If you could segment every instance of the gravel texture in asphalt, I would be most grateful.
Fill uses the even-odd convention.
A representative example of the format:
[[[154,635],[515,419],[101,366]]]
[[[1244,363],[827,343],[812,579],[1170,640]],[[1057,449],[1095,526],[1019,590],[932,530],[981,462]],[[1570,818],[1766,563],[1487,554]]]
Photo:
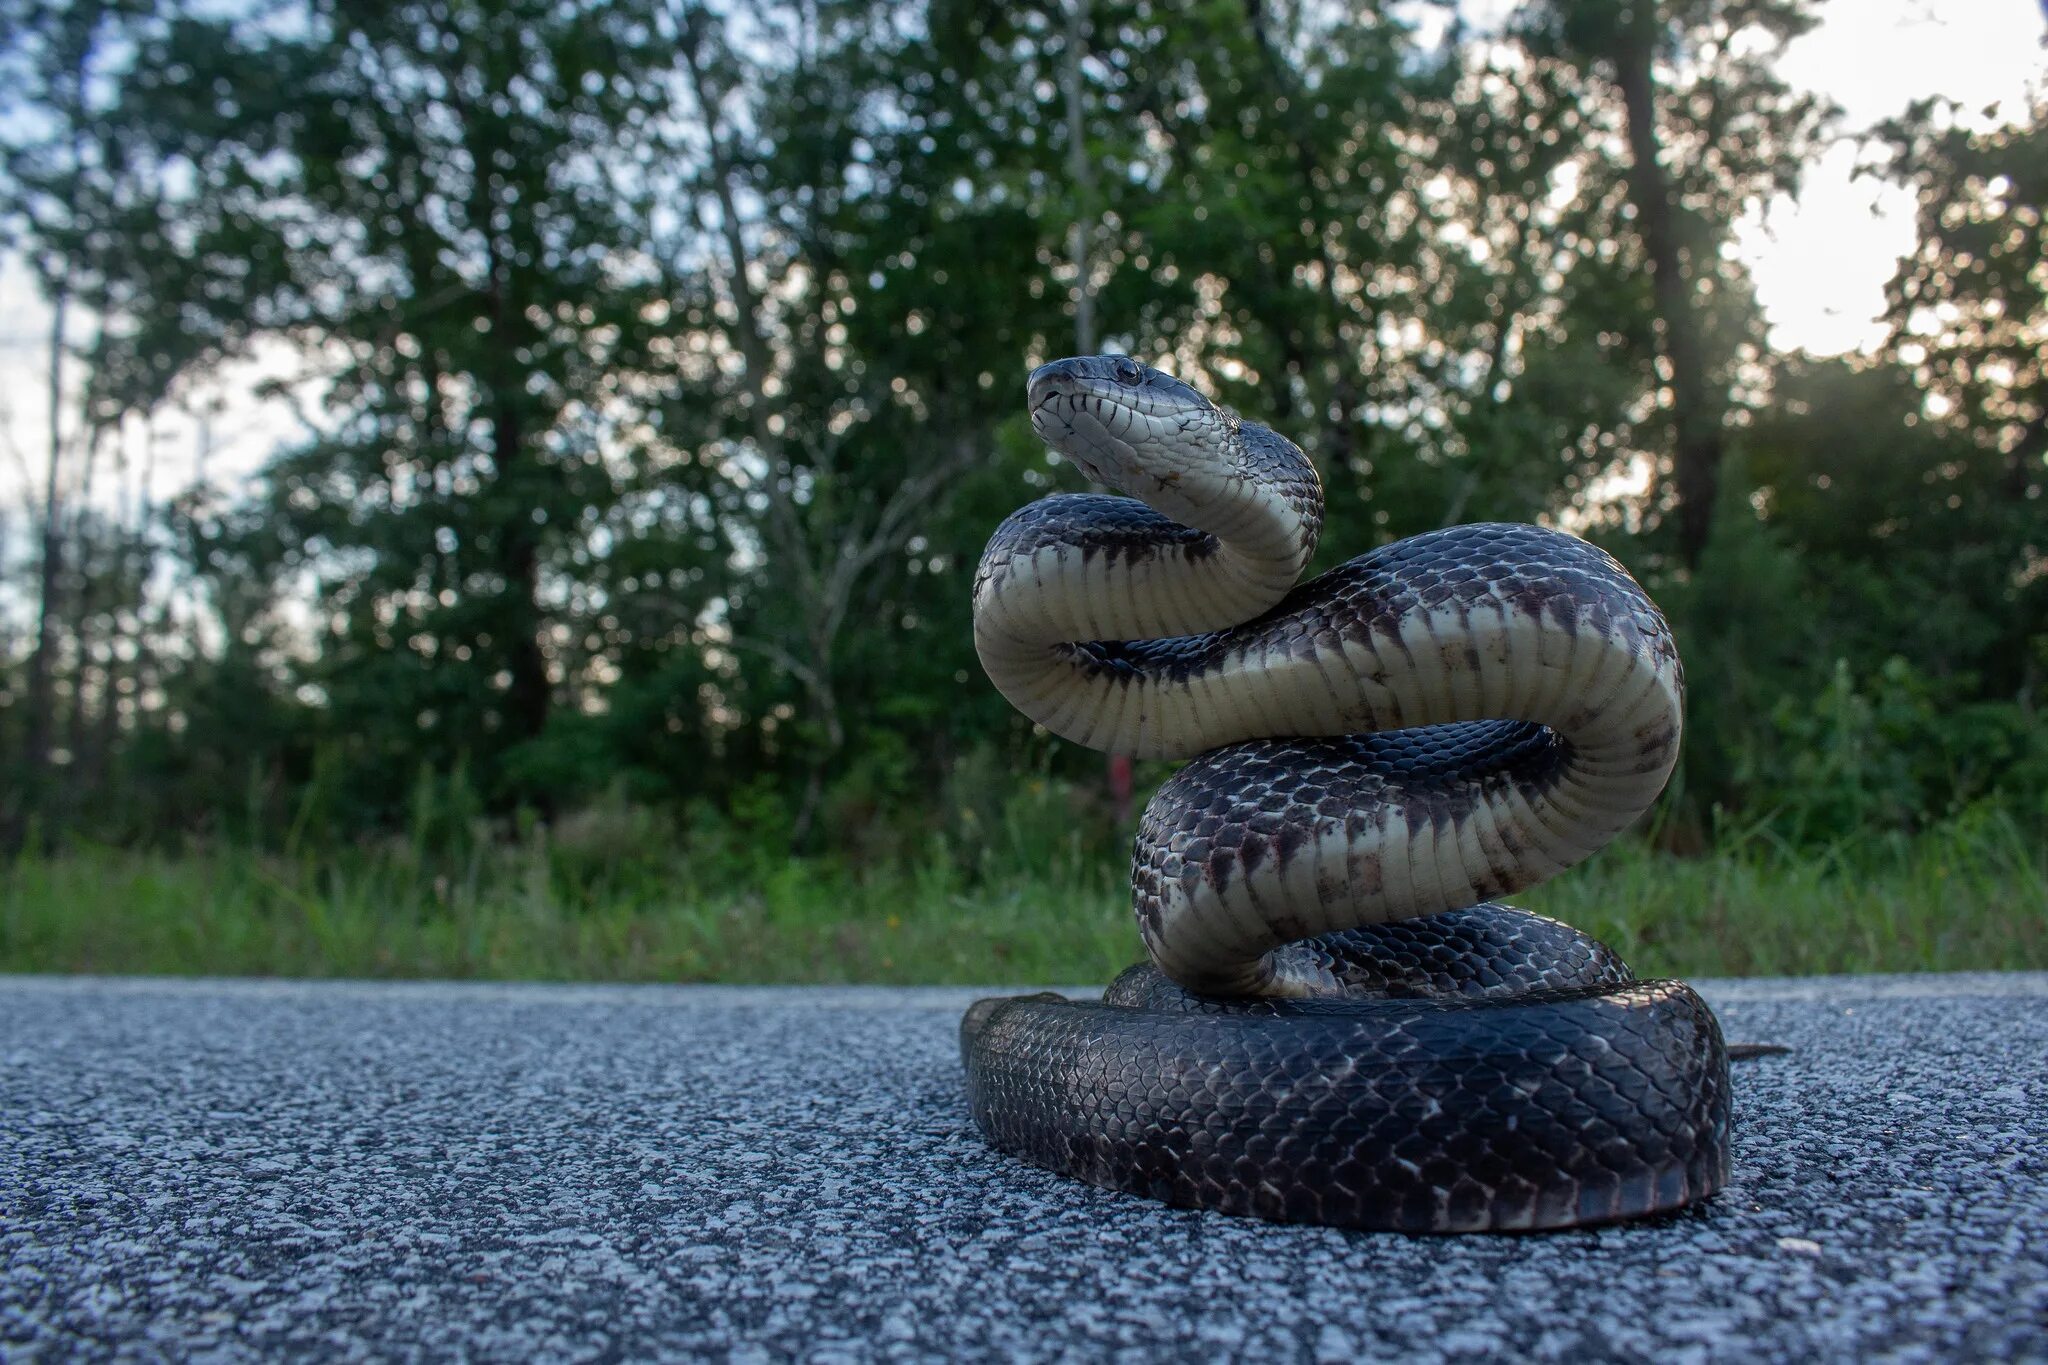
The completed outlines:
[[[563,987],[0,978],[0,1357],[711,1358],[1433,1359],[2048,1360],[2048,974],[1699,983],[1731,1038],[1793,1049],[1737,1065],[1733,1185],[1707,1208],[1650,1222],[1551,1234],[1438,1238],[1348,1233],[1167,1209],[1042,1173],[985,1148],[964,1113],[954,1029],[968,990]]]

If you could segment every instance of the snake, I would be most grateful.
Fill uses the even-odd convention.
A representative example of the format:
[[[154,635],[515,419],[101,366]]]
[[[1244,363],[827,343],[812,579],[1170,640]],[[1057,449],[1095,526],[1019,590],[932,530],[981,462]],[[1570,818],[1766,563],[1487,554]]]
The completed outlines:
[[[1057,359],[1030,372],[1029,419],[1039,440],[1108,492],[1048,494],[1007,517],[988,542],[973,579],[972,625],[982,670],[1007,701],[1052,736],[1135,759],[1181,761],[1144,808],[1133,844],[1132,904],[1147,960],[1121,973],[1098,1000],[1040,993],[975,1001],[959,1025],[969,1113],[990,1146],[1040,1167],[1166,1204],[1281,1221],[1416,1233],[1548,1229],[1666,1213],[1711,1197],[1727,1183],[1730,1158],[1729,1054],[1713,1012],[1685,982],[1636,978],[1616,952],[1574,927],[1497,901],[1581,862],[1643,817],[1674,771],[1682,729],[1683,669],[1667,619],[1621,563],[1579,536],[1531,523],[1458,524],[1396,540],[1300,583],[1321,537],[1325,496],[1313,462],[1288,438],[1213,403],[1188,383],[1124,355]]]

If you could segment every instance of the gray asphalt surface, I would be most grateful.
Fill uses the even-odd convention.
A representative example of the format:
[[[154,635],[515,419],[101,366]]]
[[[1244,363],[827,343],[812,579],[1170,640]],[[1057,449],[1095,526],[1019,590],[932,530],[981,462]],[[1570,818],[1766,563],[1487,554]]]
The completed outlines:
[[[0,978],[0,1357],[807,1358],[1219,1359],[2048,1360],[2048,974],[1699,983],[1733,1039],[1788,1043],[1793,1053],[1738,1065],[1734,1185],[1704,1211],[1598,1230],[1457,1240],[1354,1234],[1177,1211],[1070,1183],[988,1151],[964,1115],[953,1033],[966,990],[505,987]]]

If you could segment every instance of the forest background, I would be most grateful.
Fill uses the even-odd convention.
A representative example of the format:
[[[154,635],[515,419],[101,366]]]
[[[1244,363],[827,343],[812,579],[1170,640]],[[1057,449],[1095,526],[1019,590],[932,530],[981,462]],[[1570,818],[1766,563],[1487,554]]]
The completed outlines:
[[[32,496],[0,544],[0,968],[724,979],[1029,980],[1102,978],[1136,952],[1122,880],[1133,811],[1166,768],[1128,770],[1033,731],[981,678],[969,641],[968,579],[991,528],[1028,497],[1080,483],[1030,436],[1021,380],[1041,359],[1108,348],[1161,364],[1301,442],[1321,467],[1331,504],[1319,568],[1400,536],[1463,520],[1546,520],[1611,548],[1668,609],[1688,663],[1688,735],[1680,776],[1648,822],[1593,864],[1523,898],[1610,937],[1643,968],[1719,972],[2048,965],[2048,368],[2048,100],[1967,117],[1934,102],[1861,130],[1778,75],[1777,54],[1815,21],[1810,0],[1525,0],[1484,36],[1429,3],[540,0],[0,0],[0,221],[46,304],[47,430],[0,423]],[[1914,193],[1918,240],[1889,285],[1884,346],[1846,359],[1774,351],[1731,227],[1851,133],[1868,174]],[[301,419],[252,481],[205,478],[206,425],[224,376],[253,374]],[[158,462],[174,418],[199,431],[199,479],[167,489]]]

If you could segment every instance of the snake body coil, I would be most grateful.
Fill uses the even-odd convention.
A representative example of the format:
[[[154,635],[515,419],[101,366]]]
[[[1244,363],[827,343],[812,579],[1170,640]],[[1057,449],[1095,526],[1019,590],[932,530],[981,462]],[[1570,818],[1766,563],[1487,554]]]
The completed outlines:
[[[1134,851],[1133,904],[1151,963],[1127,970],[1098,1003],[1039,996],[977,1002],[961,1024],[970,1109],[995,1146],[1094,1183],[1182,1204],[1279,1219],[1418,1231],[1559,1227],[1672,1209],[1713,1194],[1727,1178],[1729,1113],[1726,1051],[1712,1013],[1683,982],[1637,981],[1607,948],[1561,924],[1490,902],[1575,864],[1622,831],[1657,797],[1676,759],[1681,713],[1680,664],[1664,617],[1619,564],[1583,540],[1529,525],[1465,525],[1397,541],[1296,588],[1321,529],[1321,486],[1305,455],[1278,434],[1220,411],[1184,383],[1119,356],[1062,360],[1033,372],[1028,397],[1037,434],[1092,477],[1131,496],[1053,495],[1026,506],[999,527],[982,558],[973,593],[977,653],[1000,691],[1034,721],[1077,743],[1142,757],[1190,759],[1147,806]]]

